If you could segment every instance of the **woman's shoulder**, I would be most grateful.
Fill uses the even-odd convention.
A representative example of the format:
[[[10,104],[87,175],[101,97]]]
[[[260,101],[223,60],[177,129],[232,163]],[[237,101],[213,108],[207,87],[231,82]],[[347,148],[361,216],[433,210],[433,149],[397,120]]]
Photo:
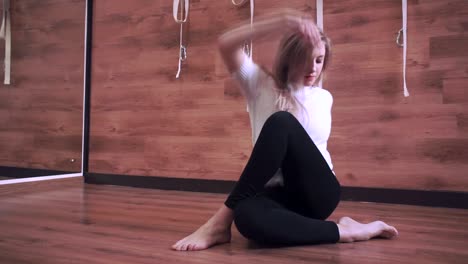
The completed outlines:
[[[320,96],[322,96],[331,98],[333,97],[330,91],[322,87],[316,86],[315,86],[310,89],[316,94]]]
[[[259,78],[261,78],[263,82],[264,81],[274,82],[274,77],[272,73],[266,66],[261,64],[257,64],[259,74]]]
[[[333,97],[330,91],[322,87],[316,86],[311,89],[313,92],[313,97],[316,98],[317,101],[322,102],[329,104],[332,104],[333,102]]]
[[[242,91],[248,101],[257,100],[261,97],[269,96],[268,97],[273,96],[275,89],[269,89],[273,86],[275,86],[274,78],[269,72],[267,68],[260,64],[252,60],[252,58],[245,56],[244,60],[239,69],[233,75],[234,78],[238,80]]]
[[[260,82],[274,80],[273,76],[271,73],[265,66],[254,61],[250,57],[246,56],[244,61],[240,68],[239,69],[235,74],[243,79],[253,81],[257,84]]]
[[[262,92],[269,94],[276,94],[278,91],[277,82],[276,84],[275,78],[271,71],[264,65],[260,64],[256,64],[256,65],[258,69],[258,76],[257,74],[258,81],[258,85]]]

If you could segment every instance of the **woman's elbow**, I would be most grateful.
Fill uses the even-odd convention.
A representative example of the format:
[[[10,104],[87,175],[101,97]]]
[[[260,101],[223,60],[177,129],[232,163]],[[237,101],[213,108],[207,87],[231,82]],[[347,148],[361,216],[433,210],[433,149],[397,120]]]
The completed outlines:
[[[218,50],[222,53],[224,53],[228,51],[229,49],[229,45],[227,41],[226,42],[226,37],[223,35],[221,35],[217,40],[217,44]]]

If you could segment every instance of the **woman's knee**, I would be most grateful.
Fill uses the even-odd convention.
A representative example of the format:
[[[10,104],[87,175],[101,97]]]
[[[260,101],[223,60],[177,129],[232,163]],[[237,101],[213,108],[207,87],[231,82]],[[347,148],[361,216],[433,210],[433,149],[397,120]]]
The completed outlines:
[[[238,230],[242,235],[248,239],[253,240],[259,240],[258,232],[259,234],[259,224],[261,225],[264,220],[260,218],[262,218],[264,205],[262,205],[262,202],[254,197],[245,199],[238,203],[234,211],[234,222]]]
[[[239,202],[234,210],[234,222],[238,228],[239,230],[239,226],[243,229],[242,227],[249,226],[252,221],[253,215],[255,214],[256,208],[257,210],[259,209],[254,207],[256,207],[256,203],[254,199],[252,198],[246,198]]]
[[[291,122],[297,122],[297,120],[294,115],[286,111],[279,111],[269,116],[269,117],[266,121],[264,126],[272,126],[270,125],[284,127],[288,124],[291,124]]]
[[[285,111],[278,111],[274,113],[267,119],[282,120],[286,120],[295,119],[294,115],[289,112]]]

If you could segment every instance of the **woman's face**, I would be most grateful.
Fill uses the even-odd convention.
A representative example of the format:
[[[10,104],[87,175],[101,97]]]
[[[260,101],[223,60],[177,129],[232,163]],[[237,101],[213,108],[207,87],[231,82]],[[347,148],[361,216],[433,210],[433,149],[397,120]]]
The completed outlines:
[[[320,76],[323,68],[326,49],[325,50],[325,46],[321,41],[321,45],[315,47],[312,53],[312,55],[310,59],[306,64],[305,68],[304,75],[302,75],[302,82],[304,86],[312,86],[317,83],[318,79]],[[298,83],[302,83],[298,80],[297,79]]]

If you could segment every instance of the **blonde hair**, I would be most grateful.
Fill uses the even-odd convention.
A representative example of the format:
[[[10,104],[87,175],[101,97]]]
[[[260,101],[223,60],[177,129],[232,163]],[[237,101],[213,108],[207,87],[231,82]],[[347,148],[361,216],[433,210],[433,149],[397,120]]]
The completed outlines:
[[[308,61],[311,58],[313,50],[322,42],[325,47],[325,54],[322,71],[317,80],[322,79],[323,73],[328,66],[331,55],[330,47],[331,45],[330,41],[320,29],[321,40],[315,41],[308,36],[300,32],[295,32],[287,34],[283,37],[280,43],[278,52],[273,67],[272,75],[276,83],[278,96],[276,102],[276,106],[278,110],[290,112],[294,114],[299,111],[300,106],[302,110],[306,110],[304,107],[292,93],[295,84],[289,81],[293,79],[297,79],[294,74],[303,74],[305,68]]]

